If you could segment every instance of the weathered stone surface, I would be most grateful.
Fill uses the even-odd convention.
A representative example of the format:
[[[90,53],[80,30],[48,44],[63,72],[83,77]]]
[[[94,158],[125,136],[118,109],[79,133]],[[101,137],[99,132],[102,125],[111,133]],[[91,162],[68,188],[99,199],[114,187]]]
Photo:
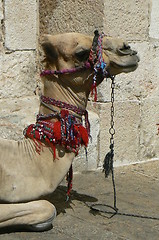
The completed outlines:
[[[0,20],[4,19],[3,18],[3,5],[2,0],[0,0]]]
[[[141,118],[140,137],[140,158],[142,161],[158,159],[159,157],[159,135],[157,135],[158,131],[158,127],[156,124],[158,123],[159,125],[159,97],[157,98],[149,98],[142,101],[141,108]]]
[[[130,102],[115,102],[115,118],[114,116],[115,123],[115,156],[114,161],[115,159],[115,165],[120,165],[134,163],[139,161],[139,147],[140,149],[139,142],[139,138],[140,130],[139,132],[140,122],[140,106],[138,101],[134,102],[128,101]],[[99,104],[100,120],[100,134],[99,151],[100,157],[99,156],[100,163],[98,164],[102,166],[105,155],[109,151],[110,139],[109,128],[110,130],[110,103],[105,103],[103,104]]]
[[[0,2],[0,55],[3,50],[3,38],[2,27],[3,29],[2,21],[4,16],[3,15],[3,7],[2,0]]]
[[[5,2],[5,46],[9,49],[13,50],[26,49],[34,49],[36,48],[37,28],[37,2],[36,0],[32,1],[25,0],[21,1],[7,0]]]
[[[39,102],[38,98],[36,97],[27,97],[22,99],[18,99],[20,98],[14,99],[0,100],[0,126],[1,138],[11,139],[18,140],[22,138],[23,138],[23,129],[28,125],[35,122],[36,116],[38,112]]]
[[[155,38],[159,39],[159,15],[158,10],[159,12],[159,1],[157,0],[152,0],[151,18],[149,32],[151,38]]]
[[[1,78],[0,83],[0,99],[3,98],[8,98],[19,97],[28,95],[32,95],[36,85],[35,75],[36,73],[35,52],[30,51],[26,51],[20,52],[17,51],[9,54],[5,54],[0,56],[0,64],[1,68],[0,69]]]
[[[149,15],[148,17],[149,9],[149,1],[147,0],[130,0],[124,1],[108,0],[104,0],[105,5],[104,6],[104,31],[107,35],[114,36],[119,36],[125,39],[134,40],[139,40],[143,41],[144,39],[148,39],[148,33]]]
[[[104,7],[103,0],[96,1],[92,0],[81,0],[77,1],[71,0],[62,0],[64,1],[58,0],[54,1],[50,0],[40,0],[40,32],[43,33],[52,33],[52,34],[64,32],[70,32],[75,31],[85,33],[93,34],[94,31],[97,27],[99,30],[103,30],[103,13]]]
[[[78,156],[75,158],[74,163],[74,170],[78,172],[85,170],[92,170],[97,168],[98,157],[98,148],[99,142],[98,144],[99,136],[99,131],[100,127],[99,118],[98,114],[92,111],[89,111],[89,117],[91,129],[90,128],[92,140],[91,138],[87,149],[87,153],[88,161],[86,158],[86,153],[84,148],[81,149]]]

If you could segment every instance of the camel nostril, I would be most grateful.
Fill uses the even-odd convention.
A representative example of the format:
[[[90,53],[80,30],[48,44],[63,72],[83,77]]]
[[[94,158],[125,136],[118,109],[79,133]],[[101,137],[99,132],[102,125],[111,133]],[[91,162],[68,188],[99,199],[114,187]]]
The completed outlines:
[[[130,46],[125,43],[124,42],[123,49],[121,50],[126,50],[130,49]]]
[[[131,55],[130,53],[131,56],[136,55],[137,55],[137,51],[132,50]]]

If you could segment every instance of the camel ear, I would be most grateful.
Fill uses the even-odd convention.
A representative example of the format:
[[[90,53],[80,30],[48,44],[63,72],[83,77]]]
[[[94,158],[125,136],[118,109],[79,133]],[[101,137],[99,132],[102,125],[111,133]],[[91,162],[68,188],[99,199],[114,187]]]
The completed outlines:
[[[48,35],[45,35],[42,40],[42,44],[41,44],[47,60],[52,61],[53,61],[57,60],[58,56],[58,54],[55,48],[49,40],[47,36]]]

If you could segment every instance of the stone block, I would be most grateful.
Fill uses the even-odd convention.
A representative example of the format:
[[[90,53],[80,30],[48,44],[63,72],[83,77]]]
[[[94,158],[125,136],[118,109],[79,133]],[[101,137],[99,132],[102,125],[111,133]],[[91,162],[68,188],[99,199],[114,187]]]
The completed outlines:
[[[159,13],[158,15],[159,11],[159,1],[157,0],[152,0],[152,4],[151,15],[150,21],[149,34],[151,38],[154,38],[159,39]]]
[[[10,0],[6,0],[5,3],[5,45],[8,49],[12,50],[31,49],[36,49],[37,27],[37,2],[36,0],[32,1],[25,0],[21,1]]]
[[[0,100],[0,126],[1,138],[11,139],[18,140],[23,138],[23,129],[30,124],[35,122],[36,118],[37,113],[38,115],[39,102],[38,98],[36,96],[34,97],[30,97],[11,99],[6,99]]]
[[[50,0],[40,0],[40,30],[41,34],[44,33],[49,33],[53,34],[57,33],[77,31],[77,32],[93,34],[94,31],[97,27],[99,30],[103,30],[103,13],[104,7],[103,0],[93,1],[95,0],[81,0],[77,1],[71,0],[62,0],[64,1],[58,0],[54,1]]]
[[[3,5],[1,0],[0,1],[0,55],[2,53],[3,49],[3,34],[2,27],[3,29],[2,21],[4,16],[3,15]]]
[[[158,66],[159,58],[159,43],[155,42],[153,43],[143,42],[141,43],[132,43],[130,44],[132,48],[138,51],[138,56],[139,54],[140,60],[139,65],[136,71],[126,74],[121,74],[116,76],[115,81],[116,85],[115,90],[115,100],[120,101],[135,101],[144,98],[152,96],[158,96],[159,76],[159,70]],[[98,88],[98,101],[101,102],[106,102],[110,100],[110,90],[111,92],[110,86],[111,80],[109,79],[106,81],[105,79],[103,82]]]
[[[3,15],[3,4],[2,0],[0,0],[0,20],[2,20],[4,16]]]
[[[33,95],[33,91],[35,90],[36,82],[35,78],[36,70],[35,56],[35,52],[31,51],[24,51],[22,52],[19,51],[8,54],[5,54],[0,56],[0,61],[1,65],[0,72],[1,76],[0,85],[0,99],[3,98],[9,98],[20,97],[28,95]]]
[[[114,162],[115,166],[135,163],[139,161],[139,142],[140,134],[139,130],[140,124],[140,106],[138,101],[134,102],[128,101],[130,102],[115,102],[115,114],[114,118],[115,122],[115,134],[114,138],[115,144],[115,151]],[[109,132],[110,126],[110,107],[111,107],[110,103],[103,103],[98,106],[100,114],[100,127],[99,150],[99,166],[102,166],[106,154],[109,150],[110,142],[110,136]]]
[[[89,170],[93,170],[97,168],[98,158],[99,137],[99,133],[100,127],[99,118],[98,114],[92,111],[89,111],[89,118],[91,129],[90,128],[91,134],[91,139],[89,140],[89,144],[87,150],[87,155],[88,161],[86,158],[86,154],[84,146],[80,151],[79,154],[75,159],[73,164],[74,168],[75,171],[77,172]]]
[[[158,159],[159,161],[159,135],[157,135],[158,131],[157,130],[159,126],[155,125],[158,124],[159,124],[159,95],[158,98],[148,98],[141,102],[141,115],[140,140],[140,159],[143,161],[150,160],[154,160]]]
[[[117,36],[130,40],[139,40],[144,41],[142,40],[148,39],[148,34],[149,16],[148,18],[149,10],[149,1],[147,0],[129,0],[125,1],[119,0],[120,1],[112,0],[104,0],[104,32],[108,35],[117,37]]]

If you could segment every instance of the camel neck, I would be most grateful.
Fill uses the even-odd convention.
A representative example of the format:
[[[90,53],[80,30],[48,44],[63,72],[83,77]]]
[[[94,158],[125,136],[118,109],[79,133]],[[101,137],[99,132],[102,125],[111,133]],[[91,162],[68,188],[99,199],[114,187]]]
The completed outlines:
[[[48,98],[51,98],[55,100],[56,101],[64,102],[65,103],[80,109],[84,111],[86,109],[87,103],[88,95],[85,88],[82,87],[84,86],[80,87],[82,88],[75,86],[76,87],[68,86],[67,82],[63,82],[55,80],[54,79],[50,81],[50,79],[46,78],[44,80],[43,78],[44,84],[43,95]],[[47,108],[43,105],[41,105],[40,108],[40,113],[43,114],[47,114],[51,113],[51,109]],[[61,108],[58,106],[54,106],[54,107],[56,111],[60,111]]]

